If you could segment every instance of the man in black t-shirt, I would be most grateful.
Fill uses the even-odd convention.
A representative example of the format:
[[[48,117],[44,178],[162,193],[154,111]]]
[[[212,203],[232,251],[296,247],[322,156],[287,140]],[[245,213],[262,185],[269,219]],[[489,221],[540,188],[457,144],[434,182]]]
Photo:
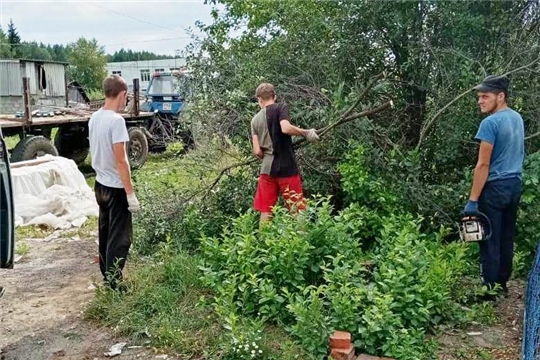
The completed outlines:
[[[290,209],[301,210],[305,208],[305,202],[302,192],[302,185],[292,143],[292,136],[304,136],[310,143],[319,139],[315,129],[302,129],[292,125],[290,121],[289,108],[285,103],[275,103],[276,97],[273,85],[264,82],[257,87],[256,96],[261,109],[253,118],[251,124],[253,151],[262,161],[261,170],[254,202],[254,208],[261,213],[261,223],[270,219],[272,215],[272,208],[277,201],[279,194],[283,195],[286,205]]]

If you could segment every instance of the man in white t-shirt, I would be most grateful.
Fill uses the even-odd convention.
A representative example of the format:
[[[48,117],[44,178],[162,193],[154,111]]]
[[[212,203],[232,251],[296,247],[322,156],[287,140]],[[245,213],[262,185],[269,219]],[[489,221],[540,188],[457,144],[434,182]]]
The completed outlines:
[[[89,137],[92,166],[96,173],[95,191],[97,202],[100,208],[99,217],[99,242],[100,268],[105,281],[113,288],[117,287],[122,278],[122,273],[132,240],[132,213],[139,211],[139,203],[135,195],[127,156],[126,147],[129,137],[124,118],[117,113],[123,110],[126,104],[127,90],[127,84],[122,78],[116,75],[111,75],[103,81],[103,90],[106,98],[104,106],[92,115],[89,121]]]

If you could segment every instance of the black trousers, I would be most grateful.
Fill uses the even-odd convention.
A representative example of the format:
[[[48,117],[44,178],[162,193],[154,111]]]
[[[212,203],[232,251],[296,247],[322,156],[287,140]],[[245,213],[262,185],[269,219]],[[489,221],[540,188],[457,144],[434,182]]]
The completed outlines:
[[[95,193],[97,202],[99,206],[99,242],[100,268],[105,281],[109,283],[114,288],[122,278],[122,271],[124,267],[132,241],[133,232],[132,227],[132,216],[128,208],[127,196],[124,189],[111,188],[95,182]]]
[[[517,178],[512,179],[498,180],[487,183],[484,188],[479,200],[479,210],[489,218],[491,223],[492,237],[487,241],[480,243],[482,275],[484,284],[490,287],[497,283],[504,287],[510,278],[512,271],[512,265],[514,249],[514,238],[516,227],[516,218],[522,190],[521,180]]]

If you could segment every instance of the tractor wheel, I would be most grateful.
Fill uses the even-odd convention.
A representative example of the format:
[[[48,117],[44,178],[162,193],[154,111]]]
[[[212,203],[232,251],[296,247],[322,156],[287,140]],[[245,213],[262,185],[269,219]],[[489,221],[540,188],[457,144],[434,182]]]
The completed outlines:
[[[129,141],[127,148],[128,157],[131,167],[135,169],[142,167],[146,160],[148,156],[148,141],[146,137],[145,132],[140,128],[136,127],[132,127],[128,129]]]
[[[88,140],[84,133],[83,129],[70,130],[65,128],[59,128],[54,140],[55,147],[57,148],[59,155],[73,160],[78,165],[83,164],[87,157],[89,152],[89,145]]]
[[[43,136],[28,136],[23,139],[17,144],[13,150],[11,157],[11,162],[17,162],[22,161],[31,160],[44,155],[49,154],[54,156],[58,156],[58,152],[54,145],[46,138]]]

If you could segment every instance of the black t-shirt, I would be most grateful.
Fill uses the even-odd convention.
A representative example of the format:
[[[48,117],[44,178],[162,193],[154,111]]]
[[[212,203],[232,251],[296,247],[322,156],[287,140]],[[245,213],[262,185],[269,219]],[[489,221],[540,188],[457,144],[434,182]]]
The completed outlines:
[[[276,103],[266,107],[266,117],[268,129],[272,140],[274,157],[272,163],[270,174],[273,177],[287,177],[297,175],[299,172],[296,162],[292,142],[291,136],[283,133],[281,129],[280,120],[290,120],[289,109],[287,105],[283,103]]]

